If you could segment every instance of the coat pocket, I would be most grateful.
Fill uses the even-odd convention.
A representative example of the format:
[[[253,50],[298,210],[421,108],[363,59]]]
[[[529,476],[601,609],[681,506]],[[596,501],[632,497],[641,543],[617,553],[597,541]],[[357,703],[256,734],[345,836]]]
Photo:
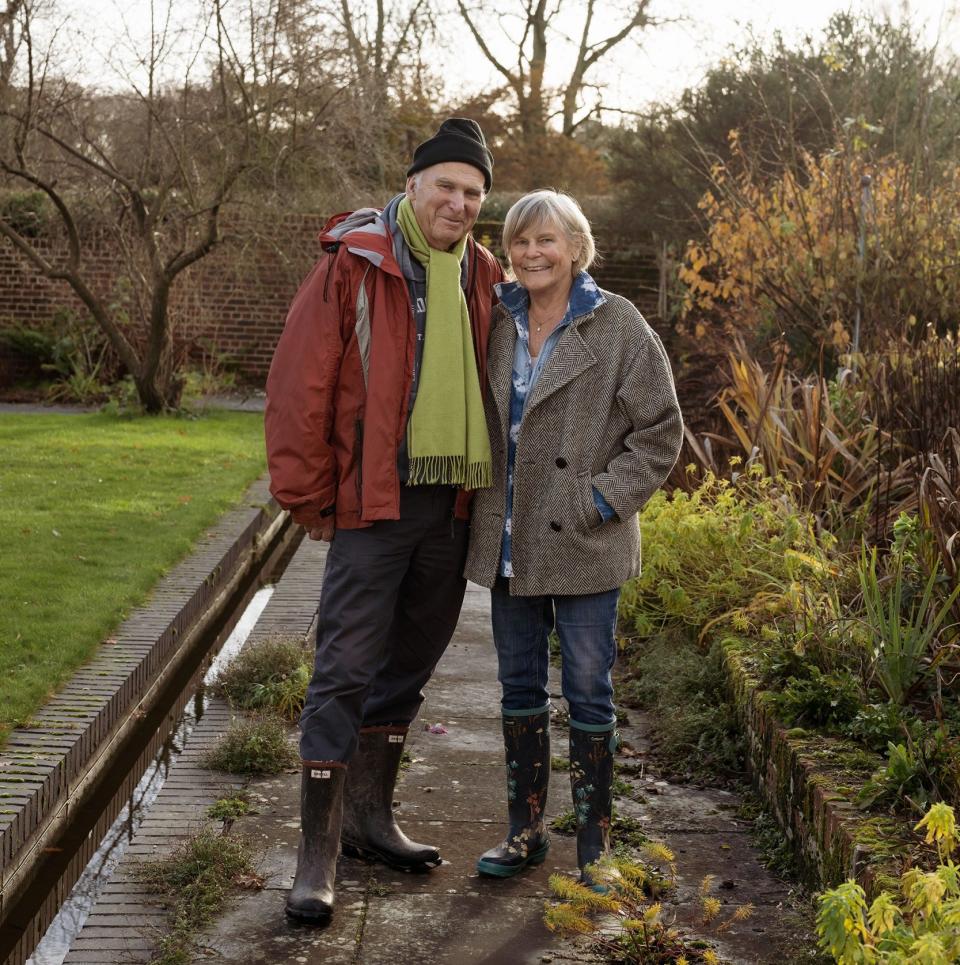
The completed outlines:
[[[593,496],[592,475],[588,472],[582,472],[577,475],[577,494],[582,526],[589,533],[603,524],[603,518],[596,506]]]

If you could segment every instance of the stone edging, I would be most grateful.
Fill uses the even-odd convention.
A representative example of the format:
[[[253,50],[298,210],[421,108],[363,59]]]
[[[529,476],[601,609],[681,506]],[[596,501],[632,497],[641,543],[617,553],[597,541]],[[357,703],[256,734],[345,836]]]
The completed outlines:
[[[850,748],[842,740],[810,735],[799,729],[787,730],[776,720],[734,639],[719,640],[724,670],[747,742],[748,766],[754,786],[790,844],[806,884],[815,889],[835,886],[853,877],[872,895],[883,888],[898,887],[900,864],[897,856],[906,852],[912,842],[906,825],[893,819],[864,813],[852,801],[854,789],[844,788],[843,756]],[[881,767],[884,758],[875,754],[874,769]]]
[[[109,765],[109,747],[143,715],[145,704],[213,603],[228,593],[287,517],[270,497],[265,476],[248,488],[239,507],[225,514],[199,541],[193,552],[159,581],[146,604],[132,613],[109,644],[102,644],[93,660],[77,672],[60,692],[33,716],[33,726],[14,729],[0,752],[0,924],[6,920],[13,902],[31,885],[32,871],[44,849],[64,823],[68,809],[76,807],[96,773]]]

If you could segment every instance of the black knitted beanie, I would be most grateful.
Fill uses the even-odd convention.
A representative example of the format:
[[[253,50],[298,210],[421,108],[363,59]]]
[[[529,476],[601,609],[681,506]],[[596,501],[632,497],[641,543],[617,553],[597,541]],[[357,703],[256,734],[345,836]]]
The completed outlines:
[[[484,176],[485,189],[488,193],[492,184],[493,159],[488,149],[481,129],[475,121],[464,118],[449,118],[443,122],[434,136],[420,144],[415,150],[413,162],[407,172],[408,176],[436,164],[446,162],[460,162],[469,164],[481,170]]]

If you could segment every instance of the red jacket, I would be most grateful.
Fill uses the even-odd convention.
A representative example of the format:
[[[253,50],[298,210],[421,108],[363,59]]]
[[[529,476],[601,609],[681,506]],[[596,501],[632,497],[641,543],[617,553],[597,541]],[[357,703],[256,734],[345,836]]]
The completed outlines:
[[[405,433],[415,357],[415,325],[406,282],[394,256],[391,237],[385,223],[372,213],[366,224],[343,231],[344,214],[330,219],[319,238],[327,251],[302,284],[292,304],[268,375],[265,427],[271,494],[303,525],[311,529],[334,510],[337,528],[359,528],[378,520],[399,518],[398,450]],[[470,238],[467,247],[468,268],[466,294],[481,387],[485,385],[487,341],[495,296],[491,287],[504,276],[496,257]],[[461,491],[457,501],[457,518],[466,518],[470,494]]]

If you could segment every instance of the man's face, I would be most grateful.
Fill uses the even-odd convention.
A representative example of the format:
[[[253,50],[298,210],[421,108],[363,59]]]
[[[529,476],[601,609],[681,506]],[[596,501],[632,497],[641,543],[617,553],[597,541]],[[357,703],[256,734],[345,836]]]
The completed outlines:
[[[407,179],[406,191],[419,225],[431,247],[445,252],[456,244],[472,229],[478,216],[484,196],[484,177],[481,171],[472,165],[460,162],[445,162],[431,166]]]

